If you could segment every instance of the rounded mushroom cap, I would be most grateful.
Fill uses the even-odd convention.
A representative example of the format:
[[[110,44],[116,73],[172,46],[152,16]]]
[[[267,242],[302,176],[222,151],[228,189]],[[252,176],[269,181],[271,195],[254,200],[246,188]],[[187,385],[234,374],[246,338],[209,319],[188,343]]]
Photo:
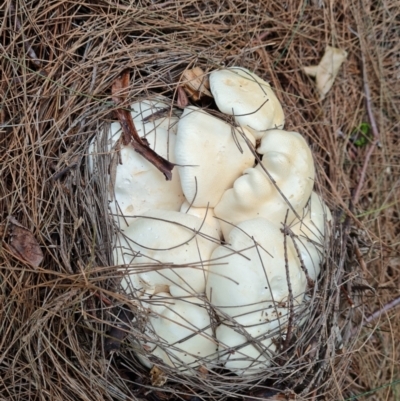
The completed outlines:
[[[220,317],[222,324],[217,328],[216,335],[219,344],[220,360],[225,361],[225,367],[240,375],[248,375],[259,372],[269,366],[270,362],[276,351],[274,340],[285,334],[289,316],[289,292],[288,281],[290,281],[294,313],[302,302],[307,284],[305,275],[300,266],[296,251],[290,237],[286,237],[287,265],[286,264],[284,236],[278,227],[263,218],[258,218],[241,223],[229,233],[229,246],[220,246],[213,253],[206,288],[206,295]]]
[[[175,299],[166,293],[159,293],[151,298],[147,304],[151,312],[149,318],[146,332],[149,337],[154,339],[151,354],[161,359],[167,364],[180,370],[185,370],[185,374],[194,374],[189,369],[194,369],[201,365],[206,365],[216,359],[217,353],[217,347],[215,339],[212,336],[212,331],[210,323],[210,318],[204,302],[196,298]],[[141,359],[149,367],[149,362],[147,358],[142,356]]]
[[[273,191],[272,183],[268,180],[264,173],[254,168],[250,168],[244,171],[244,174],[235,181],[232,188],[227,190],[223,195],[220,202],[215,206],[214,211],[215,215],[220,219],[220,223],[224,239],[227,240],[232,229],[240,223],[261,216],[260,212],[266,200],[272,197]],[[262,216],[267,218],[277,210],[271,210],[266,216]]]
[[[116,121],[111,125],[106,148],[102,152],[113,152],[110,170],[111,174],[110,181],[113,191],[110,195],[110,208],[114,219],[121,229],[125,228],[134,220],[133,216],[140,215],[151,209],[157,208],[178,211],[184,199],[183,193],[181,188],[178,170],[174,169],[171,181],[166,181],[164,176],[155,166],[145,159],[130,146],[121,145],[118,153],[117,143],[122,133],[121,125]],[[162,102],[146,101],[132,104],[132,113],[135,125],[140,137],[145,137],[153,150],[163,157],[174,163],[174,150],[176,138],[175,134],[177,118],[162,117],[152,121],[144,122],[142,120],[158,110],[164,110],[168,105]],[[89,161],[92,172],[96,164],[92,157],[101,149],[96,137],[89,150],[91,155]]]
[[[309,277],[315,281],[320,273],[320,265],[324,258],[324,248],[329,232],[329,226],[332,219],[331,212],[321,197],[317,193],[312,192],[311,197],[307,206],[301,216],[301,220],[296,219],[290,227],[291,229],[298,237],[293,239],[298,247],[301,257],[308,272]]]
[[[232,185],[236,178],[240,176],[244,170],[254,164],[254,156],[247,143],[250,142],[254,147],[255,141],[251,134],[244,130],[248,140],[244,139],[239,131],[232,128],[232,126],[196,107],[190,106],[185,109],[179,121],[175,153],[176,162],[179,166],[179,172],[183,191],[188,202],[195,207],[214,207],[220,199],[224,191]]]
[[[236,225],[242,221],[258,217],[264,217],[279,226],[285,219],[287,211],[289,210],[287,224],[294,220],[295,215],[292,208],[298,213],[302,211],[311,194],[315,176],[314,165],[311,151],[303,137],[299,133],[280,130],[271,130],[265,134],[257,151],[262,155],[262,162],[253,169],[248,169],[235,182],[232,189],[227,190],[215,208],[216,216]],[[224,236],[228,235],[233,226],[220,222]],[[286,199],[281,194],[263,169],[266,169]]]
[[[254,322],[254,320],[245,324],[244,320],[242,328],[223,324],[218,327],[216,331],[216,335],[219,345],[219,359],[224,362],[224,367],[241,376],[255,374],[267,368],[270,364],[271,360],[276,352],[276,346],[272,340],[271,330],[268,323],[262,322]]]
[[[220,111],[224,113],[235,117],[235,121],[243,127],[249,129],[253,134],[256,139],[260,139],[264,134],[266,130],[273,128],[278,128],[282,129],[284,126],[284,114],[281,104],[268,83],[246,69],[235,67],[215,71],[210,74],[210,87],[216,103]]]
[[[212,254],[212,262],[210,266],[206,286],[206,295],[219,314],[233,317],[235,321],[241,324],[243,319],[247,320],[247,314],[267,309],[287,300],[289,293],[285,259],[284,237],[280,229],[264,218],[258,218],[241,223],[230,232],[228,239],[229,245],[217,247]],[[289,277],[292,293],[294,299],[302,299],[306,286],[306,278],[304,273],[301,269],[293,243],[288,239],[286,243]]]
[[[291,204],[296,211],[301,211],[305,206],[311,194],[314,183],[315,175],[315,171],[314,162],[311,150],[302,135],[296,132],[291,132],[280,130],[271,130],[265,134],[257,151],[263,155],[261,164],[255,167],[263,171],[263,167],[268,171],[270,171],[280,190]],[[278,197],[286,214],[287,207],[287,203],[282,196]]]
[[[181,206],[180,212],[189,214],[197,217],[203,220],[211,227],[216,229],[218,233],[221,239],[222,233],[221,228],[219,220],[215,218],[214,209],[205,207],[205,208],[192,207],[186,199]]]
[[[114,262],[118,265],[130,265],[129,274],[125,275],[121,283],[126,292],[131,293],[136,291],[152,293],[156,291],[156,287],[168,286],[172,296],[183,296],[194,295],[204,292],[209,260],[212,252],[219,243],[219,237],[217,231],[195,216],[173,211],[157,210],[151,210],[134,220],[130,226],[118,238],[118,245],[114,251]]]
[[[146,132],[150,132],[150,127],[157,128],[159,127],[176,134],[178,120],[181,113],[180,110],[172,108],[169,104],[163,101],[165,99],[161,98],[160,99],[148,100],[132,103],[130,107],[132,117],[136,125],[138,123],[146,124]],[[142,136],[140,132],[138,136]]]

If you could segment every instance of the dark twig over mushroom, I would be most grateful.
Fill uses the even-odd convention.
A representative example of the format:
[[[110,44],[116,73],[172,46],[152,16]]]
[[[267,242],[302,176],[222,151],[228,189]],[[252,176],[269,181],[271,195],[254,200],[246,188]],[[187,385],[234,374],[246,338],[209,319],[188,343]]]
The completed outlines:
[[[148,145],[146,140],[140,138],[133,121],[131,114],[127,109],[120,108],[115,110],[117,116],[122,128],[123,134],[121,138],[124,146],[131,145],[135,150],[164,174],[166,180],[172,180],[172,169],[174,168],[174,164],[165,159],[159,155],[152,149]],[[125,71],[120,77],[116,79],[112,86],[112,97],[115,104],[119,105],[125,100],[126,94],[122,93],[129,86],[129,72]]]

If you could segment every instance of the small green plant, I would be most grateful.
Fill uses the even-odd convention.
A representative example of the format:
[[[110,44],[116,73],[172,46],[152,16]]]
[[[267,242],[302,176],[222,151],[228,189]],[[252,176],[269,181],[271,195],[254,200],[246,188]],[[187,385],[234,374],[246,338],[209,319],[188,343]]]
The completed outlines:
[[[359,147],[363,147],[372,141],[371,125],[365,122],[362,122],[359,126],[354,129],[353,130],[351,134],[350,139],[355,146]]]

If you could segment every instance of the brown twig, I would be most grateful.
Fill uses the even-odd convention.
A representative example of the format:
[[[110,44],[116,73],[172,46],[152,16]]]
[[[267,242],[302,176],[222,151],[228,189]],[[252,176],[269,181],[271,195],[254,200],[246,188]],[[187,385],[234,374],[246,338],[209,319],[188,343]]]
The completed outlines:
[[[285,266],[286,274],[288,289],[288,298],[289,310],[288,327],[284,344],[283,348],[286,349],[288,348],[291,340],[292,335],[292,328],[294,316],[293,303],[293,294],[290,280],[289,265],[288,259],[287,242],[287,237],[288,233],[286,231],[288,214],[289,212],[289,208],[286,213],[284,224],[283,223],[284,229],[284,252]]]
[[[353,200],[354,204],[357,204],[359,200],[361,191],[362,188],[365,180],[366,174],[370,159],[375,149],[375,148],[379,141],[378,140],[374,140],[370,146],[366,154],[364,161],[363,167],[361,171],[360,176],[359,182],[354,193],[354,197]]]
[[[171,112],[171,108],[169,107],[164,107],[143,118],[142,121],[143,123],[150,122],[154,121],[161,118],[166,118],[169,114]]]
[[[379,318],[384,314],[388,313],[390,310],[400,306],[400,296],[394,299],[375,311],[362,322],[359,326],[355,327],[352,331],[352,336],[356,335],[359,330],[366,325]]]
[[[54,181],[56,181],[62,178],[65,174],[71,170],[75,169],[78,167],[79,161],[75,161],[77,162],[74,162],[70,165],[61,170],[54,174],[51,178]]]
[[[353,239],[353,243],[356,257],[363,272],[364,273],[366,274],[368,271],[367,266],[362,255],[360,250],[356,239]]]
[[[353,308],[355,307],[354,302],[353,302],[351,297],[350,297],[349,293],[343,285],[340,288],[341,291],[344,295],[347,301],[351,308]]]
[[[93,293],[93,296],[97,297],[98,299],[106,305],[108,306],[112,306],[113,305],[112,302],[99,291]]]
[[[368,117],[370,122],[373,134],[374,139],[369,148],[366,154],[362,170],[361,170],[359,182],[354,192],[353,201],[355,205],[358,203],[363,185],[365,180],[366,174],[370,159],[375,149],[379,142],[379,137],[380,137],[375,118],[373,113],[372,106],[371,94],[368,79],[365,56],[362,50],[361,40],[359,35],[357,34],[360,42],[363,77],[363,85],[366,105]]]
[[[290,227],[285,227],[282,231],[285,235],[289,235],[291,238],[296,251],[296,253],[300,262],[300,266],[304,273],[306,277],[308,288],[313,288],[315,284],[314,280],[312,280],[305,265],[299,248],[295,240],[297,238],[298,240],[298,235],[294,234]]]
[[[126,146],[131,145],[134,149],[137,152],[152,164],[165,175],[166,180],[172,180],[172,170],[175,165],[162,157],[149,147],[147,141],[144,139],[140,138],[135,126],[132,116],[129,110],[120,108],[115,110],[123,131],[122,140],[123,145]],[[126,96],[126,94],[121,93],[122,90],[126,90],[129,84],[129,72],[125,72],[113,83],[112,90],[112,95],[113,101],[117,104],[121,104]]]
[[[31,45],[27,39],[23,39],[23,44],[26,51],[32,62],[38,67],[42,67],[42,63],[39,60],[39,59]],[[22,25],[20,20],[17,14],[14,2],[10,2],[10,9],[11,13],[15,18],[15,25],[16,31],[22,31]]]

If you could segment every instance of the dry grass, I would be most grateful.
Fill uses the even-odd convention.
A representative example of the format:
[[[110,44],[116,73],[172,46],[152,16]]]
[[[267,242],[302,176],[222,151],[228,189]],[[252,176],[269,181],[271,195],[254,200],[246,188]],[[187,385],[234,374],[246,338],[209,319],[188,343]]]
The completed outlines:
[[[174,99],[180,72],[196,64],[209,71],[222,65],[238,65],[251,69],[271,82],[286,111],[287,129],[300,131],[311,142],[319,172],[318,187],[336,217],[338,237],[331,248],[331,258],[321,283],[323,302],[316,304],[328,312],[324,325],[320,316],[314,319],[319,335],[319,362],[308,361],[303,371],[296,363],[283,366],[280,388],[293,388],[306,399],[400,400],[400,309],[393,309],[358,330],[367,315],[399,296],[400,279],[399,230],[400,137],[399,132],[400,94],[399,6],[395,0],[369,1],[246,1],[142,1],[138,2],[94,0],[72,1],[41,0],[25,2],[5,0],[0,9],[0,224],[11,214],[34,233],[46,256],[39,269],[33,269],[12,256],[4,245],[0,250],[0,400],[85,400],[170,399],[170,391],[178,392],[171,399],[197,399],[181,379],[155,392],[146,380],[145,370],[125,369],[126,356],[106,358],[102,349],[104,331],[113,311],[93,294],[108,296],[117,304],[123,299],[111,291],[116,280],[110,253],[113,230],[107,214],[107,201],[85,171],[85,154],[90,139],[111,116],[113,105],[110,96],[111,83],[123,70],[130,69],[134,80],[128,97],[136,100],[161,93]],[[349,56],[325,101],[319,103],[313,81],[302,73],[302,67],[317,63],[327,44],[346,49]],[[379,133],[379,146],[372,149],[358,203],[351,207],[351,202],[369,147],[352,148],[350,135],[363,122],[372,123],[365,102],[365,83],[371,90],[371,110]],[[214,395],[203,393],[202,398],[219,399],[236,391],[249,395],[250,391],[227,386],[226,380]],[[346,346],[341,352],[330,348],[337,336],[336,327],[340,327]],[[210,382],[193,384],[192,390],[218,384],[214,377]],[[77,162],[57,181],[51,176]],[[316,380],[306,385],[316,371]],[[340,288],[344,288],[339,310]],[[257,392],[267,384],[260,383]]]

